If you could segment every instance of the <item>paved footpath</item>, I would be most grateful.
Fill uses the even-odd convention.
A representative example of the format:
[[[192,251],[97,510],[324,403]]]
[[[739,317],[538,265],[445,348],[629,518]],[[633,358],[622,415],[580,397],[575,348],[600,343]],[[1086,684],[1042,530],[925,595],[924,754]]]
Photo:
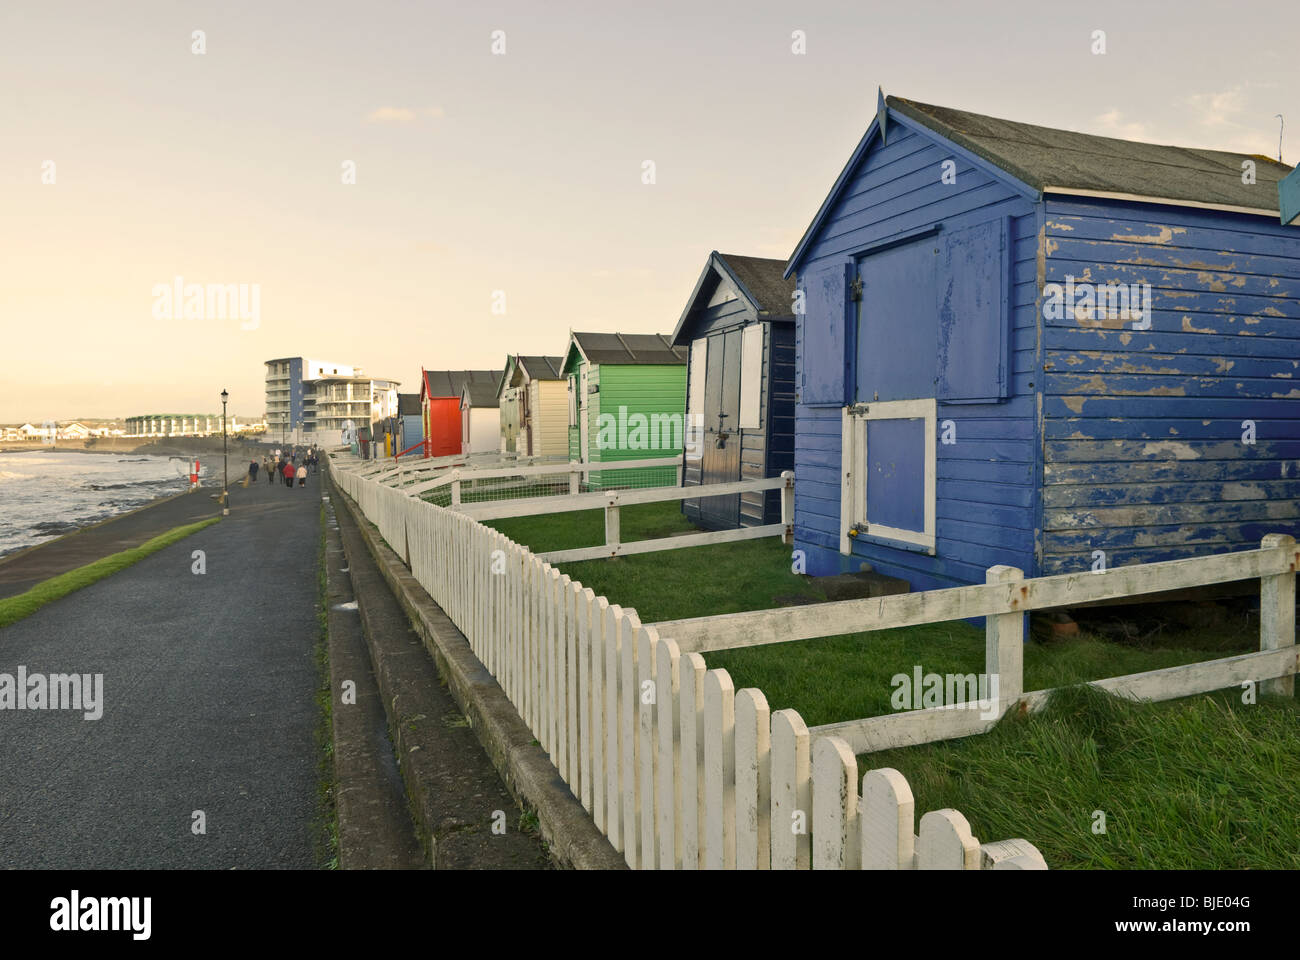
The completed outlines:
[[[320,634],[316,608],[321,492],[314,475],[305,489],[266,484],[232,488],[231,516],[0,631],[0,673],[103,673],[103,716],[87,721],[79,711],[0,711],[0,868],[310,868],[317,865],[318,767],[315,645]],[[206,574],[192,573],[194,550],[206,553]],[[204,812],[206,834],[192,833],[194,811]]]

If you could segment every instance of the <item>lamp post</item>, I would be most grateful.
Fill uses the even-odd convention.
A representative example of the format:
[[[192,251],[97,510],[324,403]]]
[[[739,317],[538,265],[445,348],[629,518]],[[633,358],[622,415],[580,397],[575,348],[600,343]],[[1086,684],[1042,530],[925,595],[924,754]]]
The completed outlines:
[[[223,407],[222,421],[223,439],[223,481],[222,510],[223,516],[228,516],[229,512],[228,505],[228,460],[227,443],[226,412],[228,397],[228,392],[223,388],[221,395]]]

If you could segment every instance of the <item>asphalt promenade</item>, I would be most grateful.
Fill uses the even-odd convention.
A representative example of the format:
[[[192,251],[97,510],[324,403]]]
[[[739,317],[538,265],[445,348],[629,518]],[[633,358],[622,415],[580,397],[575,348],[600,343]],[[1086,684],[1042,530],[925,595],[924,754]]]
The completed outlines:
[[[320,634],[316,610],[321,488],[315,475],[304,489],[265,482],[232,491],[229,517],[107,578],[56,601],[0,632],[0,674],[103,674],[102,717],[88,721],[81,710],[0,710],[0,868],[309,868],[317,865],[318,767],[315,645]],[[205,491],[176,498],[65,539],[81,542],[33,563],[52,543],[0,566],[4,585],[44,579],[51,567],[129,546],[182,523],[220,512]],[[195,573],[195,550],[203,551],[206,573]]]

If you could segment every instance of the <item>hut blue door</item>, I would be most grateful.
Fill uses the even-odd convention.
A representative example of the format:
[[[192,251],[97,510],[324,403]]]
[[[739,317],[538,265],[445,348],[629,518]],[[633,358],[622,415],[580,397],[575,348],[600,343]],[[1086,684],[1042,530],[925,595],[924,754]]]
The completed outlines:
[[[741,346],[742,330],[735,329],[705,338],[706,373],[704,394],[701,483],[706,484],[733,482],[741,480],[739,416],[740,408]],[[703,498],[698,501],[699,521],[713,528],[731,528],[739,525],[740,494]]]

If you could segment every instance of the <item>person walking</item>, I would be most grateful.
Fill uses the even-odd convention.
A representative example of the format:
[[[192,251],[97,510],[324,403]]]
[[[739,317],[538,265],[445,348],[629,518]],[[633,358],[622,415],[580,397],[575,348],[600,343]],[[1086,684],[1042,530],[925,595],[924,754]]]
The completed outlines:
[[[295,474],[293,466],[290,462],[286,461],[283,468],[283,475],[286,486],[292,488]]]
[[[307,469],[305,464],[298,467],[297,471],[298,487],[306,487]]]
[[[251,482],[256,482],[259,468],[259,465],[255,458],[250,463],[248,471]]]

